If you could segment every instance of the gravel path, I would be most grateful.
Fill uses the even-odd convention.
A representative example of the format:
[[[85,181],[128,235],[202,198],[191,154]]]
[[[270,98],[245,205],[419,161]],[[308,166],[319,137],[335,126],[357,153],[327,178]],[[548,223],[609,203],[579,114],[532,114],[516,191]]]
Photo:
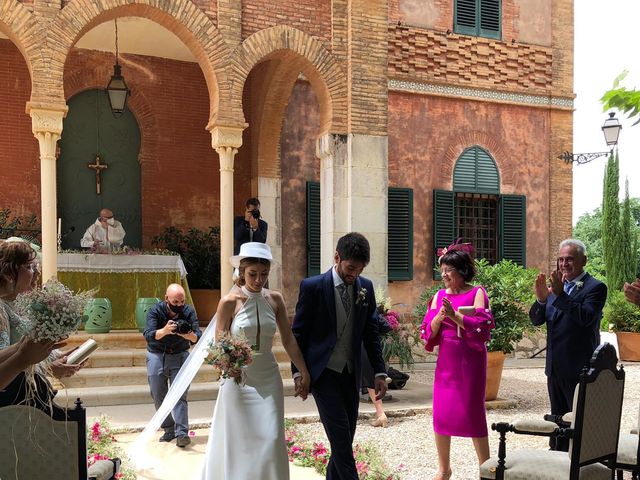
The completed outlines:
[[[389,418],[389,427],[385,429],[370,427],[366,421],[359,422],[355,442],[374,444],[382,454],[384,461],[391,467],[404,466],[400,475],[403,480],[424,480],[433,478],[437,469],[437,458],[430,414],[396,418]],[[517,407],[512,409],[494,410],[488,412],[488,423],[503,421],[513,421],[520,418],[541,418],[549,410],[545,377],[543,368],[504,369],[499,397],[517,400]],[[470,439],[453,437],[452,441],[451,460],[454,480],[470,480],[478,478],[478,468],[476,456]],[[640,393],[640,364],[625,365],[626,375],[622,425],[623,430],[628,431],[638,425],[638,417]],[[542,437],[508,434],[507,455],[510,450],[524,448],[537,448],[544,449],[548,447],[548,438]],[[311,424],[300,424],[296,427],[309,439],[327,441],[321,423]],[[411,380],[431,384],[433,380],[433,372],[423,371],[413,373]],[[491,455],[497,454],[498,434],[490,430],[489,435]]]

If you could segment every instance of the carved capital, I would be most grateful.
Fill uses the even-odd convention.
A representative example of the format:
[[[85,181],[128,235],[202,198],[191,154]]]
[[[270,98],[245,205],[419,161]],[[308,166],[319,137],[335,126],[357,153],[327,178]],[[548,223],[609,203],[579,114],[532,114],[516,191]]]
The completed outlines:
[[[242,144],[242,133],[246,126],[237,127],[235,126],[224,126],[216,125],[218,126],[213,126],[209,129],[212,137],[212,146],[217,152],[219,147],[231,147],[238,149]]]
[[[316,144],[316,156],[322,160],[334,156],[338,147],[347,143],[347,135],[341,134],[333,134],[329,133],[321,136],[317,139]]]
[[[219,155],[220,167],[221,172],[234,172],[234,158],[238,151],[238,148],[223,146],[221,146],[215,149]]]
[[[55,160],[56,156],[56,144],[61,135],[63,124],[63,120],[68,110],[67,106],[37,106],[27,103],[27,113],[32,117],[32,131],[39,143],[40,155],[41,159],[48,159]]]

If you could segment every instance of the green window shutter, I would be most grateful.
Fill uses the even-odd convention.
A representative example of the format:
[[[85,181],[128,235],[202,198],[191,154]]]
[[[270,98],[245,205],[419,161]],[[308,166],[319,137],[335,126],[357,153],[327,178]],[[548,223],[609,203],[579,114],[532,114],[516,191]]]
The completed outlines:
[[[454,29],[455,33],[459,33],[471,35],[477,35],[477,30],[476,22],[477,14],[477,6],[476,4],[477,0],[456,0],[455,4],[454,23]]]
[[[500,221],[499,241],[499,255],[501,259],[506,259],[511,260],[520,265],[526,266],[526,197],[521,195],[500,195],[499,217]]]
[[[453,183],[454,191],[459,192],[467,192],[493,194],[498,194],[500,190],[500,179],[498,170],[494,160],[485,150],[477,146],[475,146],[465,150],[458,159],[454,168]]]
[[[320,182],[307,182],[306,187],[306,201],[307,235],[307,276],[311,276],[320,274]]]
[[[484,37],[501,39],[501,9],[500,0],[480,0],[480,16],[479,35]]]
[[[462,34],[480,36],[499,39],[501,38],[501,0],[456,0],[454,6],[454,32]]]
[[[440,280],[441,278],[437,263],[438,257],[437,252],[438,248],[444,248],[453,243],[455,234],[454,201],[454,195],[453,191],[433,190],[433,232],[434,250],[433,254],[434,262],[434,279]]]
[[[413,276],[413,190],[406,188],[388,188],[388,279],[391,281],[412,280]]]

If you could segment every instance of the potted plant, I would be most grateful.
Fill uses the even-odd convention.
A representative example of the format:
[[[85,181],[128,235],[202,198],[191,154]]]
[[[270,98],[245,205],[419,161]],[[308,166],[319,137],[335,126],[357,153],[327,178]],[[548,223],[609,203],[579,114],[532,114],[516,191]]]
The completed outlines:
[[[620,359],[627,361],[640,361],[640,308],[625,299],[623,292],[619,291],[609,291],[607,302],[603,311],[603,324],[608,326],[616,335]]]
[[[527,269],[509,260],[503,260],[493,265],[489,264],[484,258],[476,262],[477,273],[474,282],[483,286],[486,290],[490,300],[490,306],[497,327],[491,333],[491,340],[488,345],[488,362],[486,400],[492,400],[497,398],[505,356],[513,352],[517,343],[521,340],[526,332],[532,328],[528,313],[535,298],[533,287],[537,271],[533,269]]]
[[[153,245],[178,253],[181,257],[185,265],[190,291],[200,322],[205,325],[214,314],[220,297],[220,236],[218,227],[211,227],[206,231],[191,227],[186,233],[175,227],[171,226],[166,228],[163,232],[152,240]]]
[[[383,316],[390,328],[388,332],[381,334],[381,340],[383,359],[388,366],[392,359],[396,360],[402,368],[412,367],[414,361],[412,350],[413,346],[419,341],[418,329],[411,323],[402,322],[400,313],[391,309],[393,305],[390,297],[386,296],[383,287],[377,286],[375,290],[375,295],[378,313]]]
[[[537,273],[534,269],[527,269],[507,260],[503,260],[493,266],[484,259],[476,260],[477,273],[473,283],[481,285],[485,288],[489,297],[491,309],[497,326],[491,333],[491,340],[488,345],[488,360],[486,400],[493,400],[497,398],[505,356],[513,352],[517,343],[521,340],[526,332],[532,328],[528,314],[531,305],[535,298],[533,288],[535,277]],[[415,311],[420,325],[428,308],[430,300],[437,291],[443,288],[442,283],[433,285],[422,294]]]

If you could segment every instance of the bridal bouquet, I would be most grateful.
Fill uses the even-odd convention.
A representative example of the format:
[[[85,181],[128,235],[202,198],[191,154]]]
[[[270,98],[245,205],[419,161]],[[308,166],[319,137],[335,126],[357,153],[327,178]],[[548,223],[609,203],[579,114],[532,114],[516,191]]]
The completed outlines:
[[[23,319],[21,330],[23,335],[35,341],[58,341],[65,338],[76,331],[82,322],[85,308],[89,300],[93,295],[93,291],[74,293],[57,280],[51,279],[45,283],[41,289],[35,289],[19,295],[15,302],[15,310]]]
[[[217,342],[211,342],[208,351],[208,355],[205,360],[208,364],[212,365],[219,371],[222,378],[233,378],[237,384],[244,383],[243,378],[243,368],[249,365],[253,359],[253,352],[251,347],[243,335],[235,336],[227,331],[218,338]]]

